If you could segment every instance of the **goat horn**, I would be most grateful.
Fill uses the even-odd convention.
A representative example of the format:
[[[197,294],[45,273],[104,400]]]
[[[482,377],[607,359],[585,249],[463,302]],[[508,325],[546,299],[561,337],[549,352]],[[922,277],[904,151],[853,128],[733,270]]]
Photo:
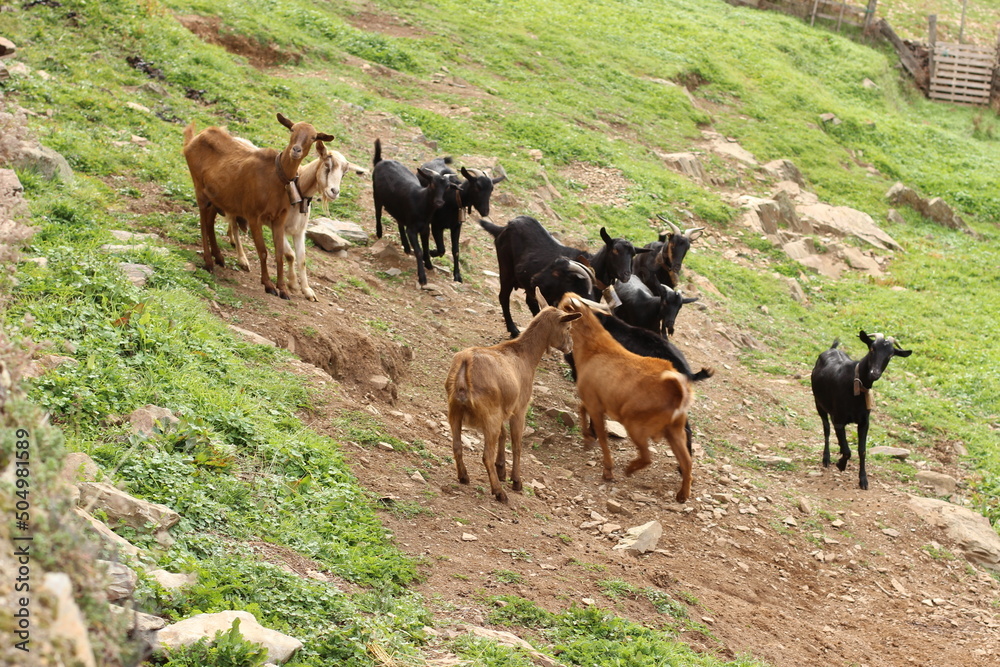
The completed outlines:
[[[594,277],[589,273],[585,269],[581,264],[571,261],[569,261],[567,270],[572,273],[587,281],[587,287],[588,291],[592,291]]]
[[[570,265],[574,265],[587,274],[592,280],[596,280],[596,274],[594,270],[591,266],[573,260],[569,260]]]
[[[704,231],[704,226],[699,228],[692,228],[684,231],[683,234],[686,237],[690,239],[693,233]]]
[[[484,172],[478,169],[471,168],[467,168],[466,170],[475,177],[478,178],[481,176],[485,175]]]
[[[657,213],[657,217],[662,221],[669,225],[674,234],[682,234],[682,231],[671,221],[662,215],[658,214]]]

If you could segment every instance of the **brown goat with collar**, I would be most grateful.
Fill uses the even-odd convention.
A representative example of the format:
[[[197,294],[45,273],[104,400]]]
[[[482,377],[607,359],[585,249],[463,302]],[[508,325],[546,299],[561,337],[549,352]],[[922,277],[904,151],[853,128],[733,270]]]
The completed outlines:
[[[613,480],[613,462],[608,444],[604,415],[622,423],[638,451],[638,455],[624,470],[627,476],[650,465],[649,440],[661,437],[666,439],[676,458],[682,478],[681,488],[676,495],[677,502],[684,503],[690,495],[693,463],[686,442],[685,426],[692,395],[689,378],[679,371],[668,360],[640,356],[628,351],[614,339],[576,294],[566,294],[559,306],[563,311],[582,315],[572,323],[573,352],[577,375],[577,387],[581,402],[581,424],[590,416],[603,454],[603,476],[605,480]],[[585,434],[585,444],[592,444],[592,438]]]
[[[205,269],[212,272],[216,263],[224,267],[224,260],[215,236],[214,224],[217,214],[233,216],[247,221],[261,265],[261,281],[267,293],[288,299],[281,258],[284,254],[285,218],[292,203],[285,186],[294,181],[300,165],[316,140],[333,141],[333,135],[318,132],[311,124],[304,122],[294,123],[279,113],[276,119],[292,132],[288,144],[281,152],[266,148],[253,148],[232,136],[224,128],[210,127],[195,135],[195,126],[193,122],[185,128],[183,153],[189,166],[199,211]],[[262,232],[264,225],[272,229],[277,265],[277,287],[272,283],[267,270],[267,250]]]
[[[445,385],[448,398],[448,416],[453,442],[453,452],[460,484],[469,484],[469,478],[463,459],[461,432],[464,422],[482,431],[485,441],[483,459],[490,481],[491,492],[498,501],[507,502],[507,495],[500,484],[505,477],[504,423],[509,421],[512,455],[511,481],[514,491],[521,491],[520,464],[521,444],[527,408],[531,398],[536,367],[550,346],[564,352],[572,351],[573,342],[569,332],[569,323],[579,318],[580,314],[564,312],[554,307],[546,307],[538,313],[520,336],[491,347],[472,347],[457,353],[453,359]]]

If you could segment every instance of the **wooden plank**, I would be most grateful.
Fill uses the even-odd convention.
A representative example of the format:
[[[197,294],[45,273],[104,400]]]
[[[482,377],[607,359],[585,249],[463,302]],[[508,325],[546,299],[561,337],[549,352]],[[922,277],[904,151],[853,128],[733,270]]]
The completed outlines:
[[[943,89],[931,89],[931,98],[951,97],[956,96],[980,99],[984,98],[989,99],[989,91],[980,91],[951,88],[945,88]]]
[[[951,75],[947,73],[942,73],[939,69],[931,80],[931,82],[938,82],[942,83],[948,81],[962,82],[972,84],[972,83],[981,84],[989,84],[993,81],[991,76]]]
[[[934,46],[937,53],[946,52],[957,54],[980,54],[995,55],[997,49],[993,46],[983,46],[964,44],[943,43],[939,42]]]
[[[979,68],[973,69],[958,67],[950,67],[937,63],[935,71],[935,75],[939,75],[948,78],[965,78],[975,80],[990,81],[993,77],[993,73],[991,69]]]
[[[837,21],[838,17],[825,14],[817,13],[816,18],[826,19],[832,22]],[[855,27],[862,27],[862,24],[858,22],[845,19],[841,22]]]
[[[879,19],[877,25],[879,32],[891,42],[899,57],[903,65],[910,73],[914,78],[918,86],[923,90],[927,90],[928,80],[927,71],[918,63],[907,46],[900,39],[885,19]]]
[[[947,72],[966,74],[988,75],[992,75],[993,68],[954,62],[943,62],[939,61],[935,64],[937,68]]]
[[[947,90],[957,89],[973,91],[976,90],[983,91],[985,95],[991,90],[991,84],[945,81],[931,82],[930,89],[942,91]]]

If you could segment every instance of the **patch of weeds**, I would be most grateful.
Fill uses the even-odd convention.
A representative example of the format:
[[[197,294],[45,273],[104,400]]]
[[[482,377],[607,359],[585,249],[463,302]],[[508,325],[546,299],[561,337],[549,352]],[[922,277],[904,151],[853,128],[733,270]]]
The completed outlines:
[[[393,514],[402,518],[408,519],[412,519],[422,515],[434,516],[434,512],[428,508],[424,507],[415,501],[407,501],[396,501],[388,505],[387,509]]]
[[[345,411],[333,420],[333,424],[342,435],[343,440],[356,442],[364,446],[374,447],[380,442],[386,442],[392,445],[396,450],[406,451],[410,448],[408,444],[386,433],[383,425],[375,416],[363,411]]]
[[[921,550],[928,554],[932,558],[939,560],[949,561],[956,560],[956,556],[946,549],[939,546],[929,544],[921,547]]]
[[[521,549],[514,550],[503,550],[510,556],[512,560],[516,561],[527,562],[532,562],[532,555],[527,550]]]
[[[303,335],[309,338],[313,338],[317,336],[319,332],[316,328],[308,324],[302,331]]]
[[[470,577],[466,575],[459,573],[453,573],[451,576],[456,579],[463,581],[469,581]]]
[[[564,533],[560,533],[554,536],[565,544],[568,545],[572,543],[572,537]]]
[[[491,574],[494,579],[502,583],[511,584],[519,584],[524,583],[524,576],[514,571],[503,569],[492,570]]]
[[[605,572],[607,568],[601,564],[585,562],[574,558],[570,560],[570,565],[577,565],[588,571],[595,572]]]

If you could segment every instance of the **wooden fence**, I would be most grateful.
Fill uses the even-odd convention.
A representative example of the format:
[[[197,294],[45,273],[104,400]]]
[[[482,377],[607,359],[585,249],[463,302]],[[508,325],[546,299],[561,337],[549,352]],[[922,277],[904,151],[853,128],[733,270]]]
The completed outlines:
[[[863,29],[867,32],[874,21],[877,0],[868,0],[867,6],[853,5],[841,0],[725,0],[733,5],[754,7],[759,9],[775,11],[798,17],[814,25],[817,19],[834,24],[838,31],[845,25]]]
[[[990,103],[994,74],[997,64],[997,48],[972,45],[968,44],[936,43],[931,50],[929,97],[933,99],[965,104],[986,105]]]

